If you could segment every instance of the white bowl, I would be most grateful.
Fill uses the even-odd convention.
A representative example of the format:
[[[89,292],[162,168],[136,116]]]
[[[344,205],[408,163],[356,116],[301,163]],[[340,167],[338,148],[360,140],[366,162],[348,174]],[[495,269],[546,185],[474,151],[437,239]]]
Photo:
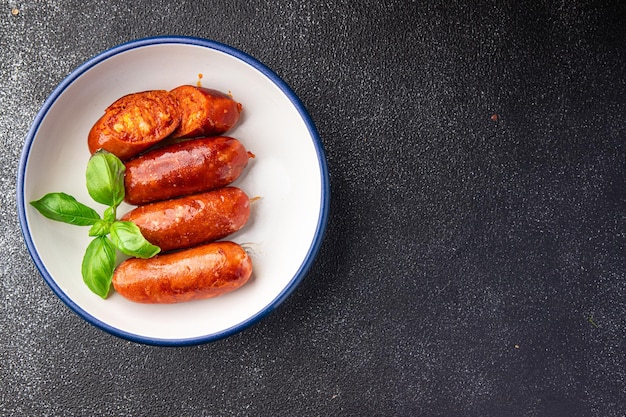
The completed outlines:
[[[225,45],[204,39],[184,37],[153,37],[122,44],[96,56],[76,69],[51,94],[36,117],[27,137],[19,167],[17,196],[20,222],[27,247],[43,278],[61,300],[81,317],[103,330],[123,338],[147,344],[175,346],[205,343],[234,334],[253,324],[275,309],[301,282],[318,251],[326,224],[329,206],[329,181],[324,151],[314,124],[301,102],[287,85],[269,69],[251,56]],[[89,242],[88,228],[64,224],[44,218],[28,203],[50,192],[66,192],[101,213],[105,207],[93,202],[86,190],[85,171],[90,154],[87,145],[87,132],[109,104],[125,94],[152,89],[170,89],[183,84],[195,84],[200,80],[203,86],[231,93],[244,107],[241,120],[227,135],[238,138],[255,157],[235,184],[251,196],[261,196],[260,200],[253,203],[250,220],[243,229],[227,239],[247,245],[252,254],[253,276],[245,286],[233,292],[212,299],[169,305],[147,305],[130,302],[114,292],[105,300],[92,293],[81,280],[81,259]],[[117,210],[120,214],[133,207],[127,206]]]

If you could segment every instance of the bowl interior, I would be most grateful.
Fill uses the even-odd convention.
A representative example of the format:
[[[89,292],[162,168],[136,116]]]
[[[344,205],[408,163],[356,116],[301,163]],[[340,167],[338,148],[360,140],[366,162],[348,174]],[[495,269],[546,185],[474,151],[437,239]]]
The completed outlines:
[[[293,289],[302,278],[314,256],[323,234],[328,202],[328,183],[323,151],[312,122],[291,90],[270,71],[252,58],[228,47],[208,41],[179,38],[153,39],[123,45],[96,57],[79,68],[59,86],[44,105],[31,130],[23,153],[19,176],[18,200],[23,231],[31,254],[46,281],[68,306],[87,320],[109,332],[132,340],[154,344],[186,344],[210,341],[243,329],[276,307]],[[87,228],[63,224],[46,219],[27,203],[49,192],[65,192],[102,213],[105,207],[93,202],[86,191],[85,170],[89,155],[86,138],[89,130],[108,105],[125,94],[152,89],[172,89],[180,84],[198,84],[231,93],[244,107],[241,120],[228,134],[238,139],[255,155],[243,174],[233,185],[239,186],[251,197],[261,197],[253,203],[250,220],[243,229],[227,239],[246,245],[252,256],[254,272],[250,281],[240,289],[213,299],[170,305],[145,305],[129,302],[114,292],[106,301],[89,291],[82,281],[80,271],[83,254],[90,240]],[[133,207],[122,205],[120,215]]]

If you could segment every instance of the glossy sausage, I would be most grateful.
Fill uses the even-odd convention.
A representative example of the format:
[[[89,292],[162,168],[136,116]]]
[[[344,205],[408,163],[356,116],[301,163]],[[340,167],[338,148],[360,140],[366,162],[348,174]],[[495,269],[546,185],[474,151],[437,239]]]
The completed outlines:
[[[88,135],[88,144],[89,150],[92,154],[100,149],[104,149],[114,154],[122,160],[127,160],[166,138],[179,126],[181,119],[177,99],[167,91],[161,90],[153,90],[126,95],[120,98],[110,105],[92,127]]]
[[[146,239],[151,243],[160,247],[162,252],[190,247],[224,238],[242,228],[246,223],[250,214],[250,202],[248,197],[241,189],[234,187],[225,187],[213,191],[180,198],[152,203],[140,206],[123,215],[121,220],[133,222],[137,225]]]
[[[203,192],[225,186],[236,180],[241,174],[248,162],[250,156],[242,144],[236,139],[228,137],[212,137],[190,140],[170,145],[150,151],[126,163],[125,184],[125,201],[130,204],[137,205]]]
[[[238,121],[243,107],[230,96],[217,90],[188,85],[184,85],[171,90],[171,93],[177,98],[182,119],[180,124],[172,134],[173,138],[184,138],[220,135],[232,128]]]
[[[252,263],[250,258],[241,246],[232,242],[215,242],[182,251],[158,255],[150,259],[130,258],[123,262],[115,269],[112,281],[115,290],[124,297],[132,301],[142,303],[162,303],[167,304],[215,297],[243,286],[249,279],[252,273]]]

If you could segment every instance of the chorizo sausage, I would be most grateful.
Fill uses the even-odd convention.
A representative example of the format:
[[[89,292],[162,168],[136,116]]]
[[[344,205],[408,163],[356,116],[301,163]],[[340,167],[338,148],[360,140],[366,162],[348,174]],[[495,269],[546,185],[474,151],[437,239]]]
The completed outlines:
[[[221,136],[188,140],[152,150],[126,163],[125,184],[125,201],[130,204],[137,205],[203,192],[228,185],[238,178],[247,164],[250,156],[243,145],[236,139],[228,137]]]
[[[197,86],[183,85],[170,91],[177,98],[181,115],[181,122],[172,135],[173,138],[185,138],[220,135],[232,128],[238,122],[242,109],[242,105],[226,94],[216,90]]]
[[[162,252],[190,247],[224,238],[242,228],[246,223],[250,214],[250,202],[248,197],[241,189],[234,187],[226,187],[204,193],[169,200],[156,202],[140,206],[123,215],[121,220],[133,222],[137,225],[146,239],[151,243],[160,247]]]
[[[243,286],[249,279],[252,273],[252,261],[243,248],[235,242],[215,242],[176,252],[158,255],[149,259],[133,258],[125,260],[115,269],[112,280],[115,290],[124,297],[137,303],[157,303],[168,304],[215,297]]]
[[[176,98],[166,90],[153,90],[129,94],[120,98],[105,109],[105,113],[93,125],[88,135],[88,144],[89,150],[92,154],[100,149],[104,149],[112,153],[122,160],[127,160],[145,150],[169,136],[180,125],[181,117]]]

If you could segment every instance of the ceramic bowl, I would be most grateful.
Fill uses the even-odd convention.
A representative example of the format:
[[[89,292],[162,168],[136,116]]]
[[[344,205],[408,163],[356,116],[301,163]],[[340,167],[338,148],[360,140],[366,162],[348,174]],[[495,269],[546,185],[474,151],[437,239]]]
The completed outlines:
[[[114,335],[137,342],[156,345],[177,346],[210,342],[236,333],[255,323],[279,306],[304,278],[319,249],[327,220],[329,205],[329,179],[323,147],[313,122],[302,103],[286,83],[271,70],[253,57],[229,46],[205,39],[182,37],[156,37],[137,40],[117,46],[94,57],[73,71],[53,92],[37,115],[26,139],[19,167],[17,196],[19,217],[26,244],[36,266],[51,289],[70,309],[95,326]],[[102,213],[105,207],[93,202],[86,191],[85,170],[88,159],[87,134],[107,106],[123,95],[151,89],[171,89],[181,84],[198,85],[228,92],[243,105],[244,110],[238,124],[227,134],[240,140],[255,156],[235,184],[251,196],[262,197],[253,203],[250,219],[243,229],[227,238],[245,245],[252,257],[254,274],[248,283],[235,291],[211,299],[166,305],[137,304],[125,299],[113,291],[106,300],[92,293],[81,280],[82,257],[89,242],[88,228],[64,224],[44,218],[28,203],[50,192],[65,192]],[[121,206],[118,214],[133,208]]]

